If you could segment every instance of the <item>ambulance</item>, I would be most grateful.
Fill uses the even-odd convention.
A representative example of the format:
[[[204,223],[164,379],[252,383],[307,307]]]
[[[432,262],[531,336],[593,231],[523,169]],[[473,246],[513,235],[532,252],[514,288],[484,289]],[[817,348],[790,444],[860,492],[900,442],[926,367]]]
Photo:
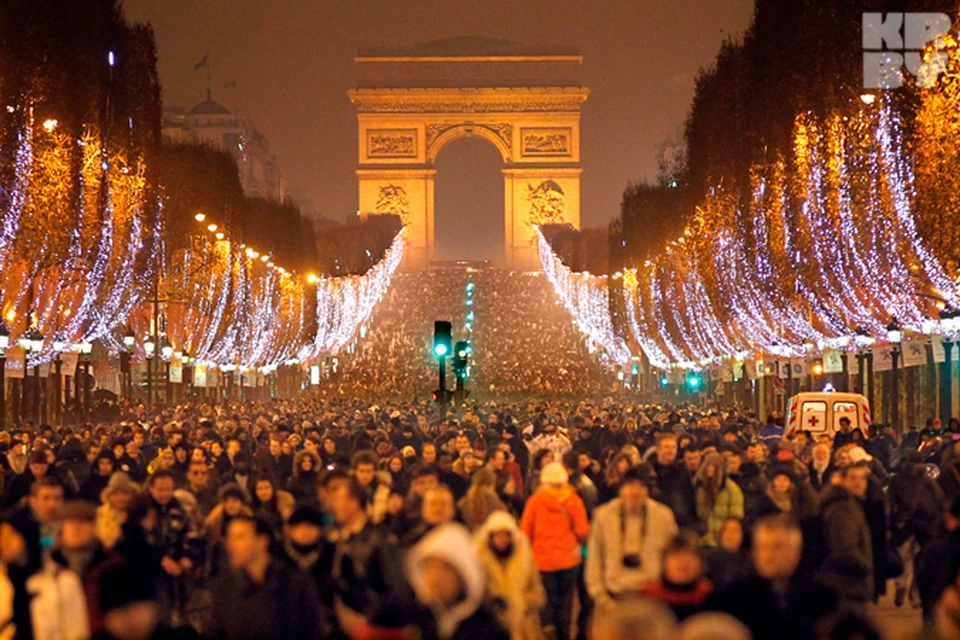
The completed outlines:
[[[804,392],[792,396],[788,401],[785,433],[789,434],[801,430],[809,431],[815,440],[821,433],[832,436],[840,430],[840,419],[849,418],[852,430],[859,428],[867,436],[867,430],[871,423],[870,409],[867,400],[863,395],[852,393],[826,392]]]

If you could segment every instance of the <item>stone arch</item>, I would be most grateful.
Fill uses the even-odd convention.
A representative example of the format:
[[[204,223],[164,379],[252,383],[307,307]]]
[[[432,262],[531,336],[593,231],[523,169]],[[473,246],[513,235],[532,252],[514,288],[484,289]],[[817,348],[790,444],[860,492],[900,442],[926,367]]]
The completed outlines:
[[[408,268],[426,267],[434,255],[434,164],[442,147],[460,137],[480,137],[495,145],[503,160],[505,256],[509,269],[539,269],[533,224],[558,221],[580,227],[580,178],[579,153],[580,109],[590,90],[580,85],[576,73],[583,56],[567,47],[532,47],[504,41],[467,37],[426,43],[410,47],[362,49],[355,59],[358,81],[348,94],[358,113],[358,212],[362,215],[397,214],[405,221],[407,246],[405,261]]]
[[[513,162],[512,145],[512,127],[511,123],[485,124],[478,124],[471,122],[459,124],[428,124],[425,129],[426,149],[426,161],[433,166],[439,153],[446,144],[454,140],[467,137],[473,137],[485,139],[494,145],[500,154],[505,164],[509,164]]]

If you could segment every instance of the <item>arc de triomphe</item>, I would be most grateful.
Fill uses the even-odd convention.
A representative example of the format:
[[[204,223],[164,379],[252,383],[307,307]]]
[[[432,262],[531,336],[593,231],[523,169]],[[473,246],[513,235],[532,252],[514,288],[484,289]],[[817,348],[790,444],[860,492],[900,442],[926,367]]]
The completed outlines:
[[[357,110],[359,138],[359,210],[362,215],[398,214],[407,226],[407,268],[426,267],[434,256],[434,164],[440,150],[450,141],[463,136],[478,136],[492,143],[503,157],[505,254],[508,269],[539,269],[533,225],[564,222],[580,228],[580,107],[590,92],[579,84],[577,70],[583,58],[577,50],[563,47],[528,46],[488,38],[462,37],[405,47],[361,49],[356,57],[357,86],[347,93]]]

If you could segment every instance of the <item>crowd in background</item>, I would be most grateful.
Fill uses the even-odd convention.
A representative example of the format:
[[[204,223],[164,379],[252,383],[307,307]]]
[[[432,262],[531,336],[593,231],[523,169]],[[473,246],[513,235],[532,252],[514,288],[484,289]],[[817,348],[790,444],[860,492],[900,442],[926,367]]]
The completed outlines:
[[[610,389],[611,376],[606,374],[598,356],[590,352],[583,336],[573,324],[570,315],[560,302],[551,284],[542,273],[529,273],[500,270],[486,270],[475,273],[473,279],[476,284],[475,320],[473,339],[476,376],[473,381],[481,397],[514,398],[545,398],[594,396]]]
[[[337,370],[321,383],[321,391],[328,397],[344,395],[376,402],[383,398],[424,398],[437,388],[437,360],[432,356],[434,320],[449,320],[453,326],[453,342],[469,339],[473,349],[470,361],[470,375],[466,385],[473,399],[576,398],[600,394],[610,390],[613,377],[606,372],[598,354],[591,352],[543,274],[490,269],[439,268],[426,271],[399,274],[358,340],[355,353],[340,355]],[[469,279],[474,285],[473,305],[467,307],[465,287]],[[448,388],[455,386],[452,369],[447,366]],[[469,322],[473,331],[468,335],[465,325]],[[466,317],[472,311],[472,321]]]
[[[838,434],[784,433],[778,419],[684,407],[634,406],[613,402],[471,403],[444,413],[433,404],[304,399],[214,406],[194,404],[73,429],[29,424],[1,436],[0,638],[265,638],[269,637],[430,638],[874,638],[876,602],[891,583],[896,606],[921,608],[928,637],[960,638],[960,435],[955,421],[902,435],[844,426]]]

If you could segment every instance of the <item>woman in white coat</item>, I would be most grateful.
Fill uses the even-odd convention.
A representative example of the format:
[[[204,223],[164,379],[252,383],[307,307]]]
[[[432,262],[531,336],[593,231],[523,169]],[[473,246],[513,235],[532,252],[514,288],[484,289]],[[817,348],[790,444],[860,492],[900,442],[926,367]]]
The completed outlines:
[[[489,598],[496,602],[501,623],[505,626],[513,640],[539,640],[542,636],[540,621],[540,611],[546,603],[546,595],[529,540],[519,528],[515,519],[506,511],[494,511],[474,536],[476,553],[487,575],[487,589]]]

